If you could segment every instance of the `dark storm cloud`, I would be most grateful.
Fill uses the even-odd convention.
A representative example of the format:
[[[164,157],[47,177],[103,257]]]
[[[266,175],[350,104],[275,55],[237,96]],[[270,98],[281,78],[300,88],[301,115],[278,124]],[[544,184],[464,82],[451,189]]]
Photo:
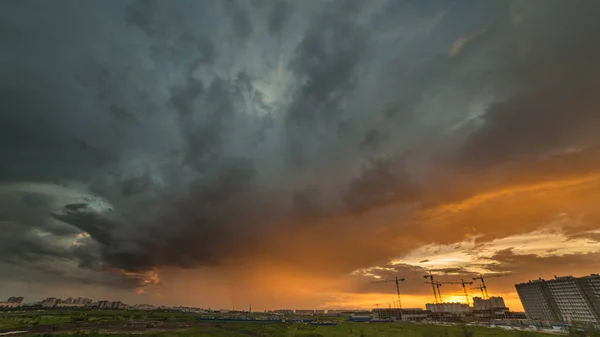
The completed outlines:
[[[165,16],[165,12],[169,12],[173,10],[167,2],[156,0],[135,0],[126,8],[124,17],[126,22],[130,23],[138,27],[147,34],[151,36],[157,35],[161,36],[165,34],[168,27],[174,23]]]
[[[292,4],[286,0],[277,0],[272,7],[268,19],[268,29],[271,34],[279,34],[288,20],[290,19],[292,12],[291,8]]]
[[[239,38],[244,40],[248,38],[252,33],[253,29],[248,17],[249,15],[246,9],[241,7],[237,7],[232,14],[231,18],[233,30],[235,35]]]
[[[418,185],[411,181],[408,173],[404,171],[403,166],[402,158],[385,158],[370,162],[365,166],[360,175],[349,183],[348,189],[344,195],[344,200],[347,206],[351,211],[364,212],[374,208],[381,207],[393,203],[407,204],[418,201],[420,192]]]
[[[31,266],[36,257],[76,261],[85,280],[93,280],[95,269],[111,274],[98,282],[129,286],[144,284],[144,273],[168,266],[189,267],[233,263],[240,258],[274,254],[265,249],[278,240],[276,233],[299,233],[317,219],[333,233],[347,225],[344,219],[360,216],[360,231],[344,238],[345,242],[358,241],[371,213],[390,205],[411,206],[422,202],[427,191],[436,190],[427,175],[434,155],[468,167],[492,166],[522,156],[531,156],[566,146],[588,146],[596,143],[598,74],[595,67],[599,55],[594,38],[599,32],[596,2],[552,3],[532,10],[503,1],[476,2],[468,1],[342,1],[265,3],[240,1],[217,2],[136,0],[131,2],[107,1],[85,5],[73,0],[50,4],[27,1],[1,3],[0,18],[6,51],[0,58],[3,71],[0,81],[0,151],[2,159],[0,185],[0,220],[3,225],[0,260],[25,261]],[[471,117],[474,102],[484,106],[483,126],[469,125],[453,133],[450,126]],[[323,249],[323,256],[345,256],[334,243]],[[398,213],[385,215],[395,223]],[[402,227],[407,235],[419,230]],[[137,273],[116,275],[113,270]],[[381,241],[374,232],[368,240]]]
[[[497,49],[499,53],[498,66],[507,73],[498,76],[497,80],[510,94],[509,98],[491,104],[482,117],[484,125],[469,138],[461,151],[463,161],[474,167],[488,167],[501,163],[529,161],[544,153],[575,147],[597,146],[599,140],[595,131],[600,125],[600,114],[596,111],[600,101],[595,93],[600,87],[600,73],[596,71],[600,48],[594,41],[600,25],[595,18],[600,14],[600,4],[592,1],[584,1],[575,6],[561,2],[550,2],[541,7],[525,6],[519,14],[525,18],[517,27],[510,29]]]
[[[341,15],[335,11],[341,9],[343,3],[335,2],[340,6],[335,6],[329,11],[314,19],[310,27],[305,33],[304,37],[297,47],[295,56],[292,61],[291,66],[297,76],[302,79],[304,83],[299,89],[287,115],[290,123],[313,123],[335,117],[339,112],[338,104],[353,87],[356,82],[357,67],[368,52],[368,31],[355,23],[349,15]]]
[[[314,134],[315,142],[324,141],[329,141],[330,131],[324,131],[336,128],[336,121],[343,119],[341,103],[355,87],[360,66],[369,53],[369,31],[353,19],[356,1],[347,2],[336,1],[329,4],[325,12],[311,19],[310,25],[295,50],[295,54],[290,63],[291,68],[303,84],[299,87],[294,96],[286,115],[286,128],[289,146],[289,161],[294,165],[303,165],[304,161],[308,160],[306,151],[315,152],[303,140],[303,134],[309,129],[323,130]]]
[[[204,92],[204,87],[203,83],[199,80],[194,78],[189,78],[186,84],[182,86],[174,87],[170,89],[171,95],[170,102],[180,114],[185,115],[189,115],[192,111],[194,100],[200,96]]]

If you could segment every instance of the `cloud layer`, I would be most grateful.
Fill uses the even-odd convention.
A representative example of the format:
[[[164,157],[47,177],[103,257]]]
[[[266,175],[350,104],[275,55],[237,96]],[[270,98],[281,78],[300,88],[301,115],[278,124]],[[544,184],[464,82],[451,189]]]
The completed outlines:
[[[5,44],[0,81],[0,206],[0,262],[8,280],[16,282],[34,275],[47,275],[57,282],[134,289],[157,285],[162,269],[241,268],[249,261],[266,261],[275,266],[292,265],[295,271],[341,280],[357,269],[387,265],[422,246],[458,244],[470,236],[482,243],[556,226],[569,235],[582,235],[596,229],[600,128],[600,48],[598,44],[600,4],[593,0],[570,3],[562,1],[284,1],[109,1],[87,4],[67,0],[58,2],[7,1],[0,4],[0,36]],[[507,259],[536,258],[535,253],[519,255],[508,249],[494,255],[502,270],[519,266]]]

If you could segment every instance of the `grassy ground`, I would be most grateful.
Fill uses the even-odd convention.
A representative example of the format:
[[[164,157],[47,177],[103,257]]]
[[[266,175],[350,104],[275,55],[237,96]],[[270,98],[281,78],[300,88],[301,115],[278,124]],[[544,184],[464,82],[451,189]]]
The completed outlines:
[[[113,337],[128,336],[145,336],[184,337],[188,336],[225,337],[250,336],[273,337],[392,337],[396,336],[409,337],[541,337],[546,335],[529,332],[508,331],[478,327],[444,326],[402,323],[358,323],[342,322],[343,318],[337,318],[341,321],[336,326],[315,326],[306,324],[290,323],[234,322],[196,322],[197,314],[185,313],[97,311],[49,311],[33,312],[21,313],[0,313],[0,332],[12,329],[31,331],[26,336],[48,337],[73,336],[109,336]],[[123,322],[130,320],[163,321],[163,325],[153,329],[123,329]],[[187,326],[182,328],[182,323]]]
[[[165,337],[184,337],[188,336],[209,337],[235,337],[239,336],[290,337],[390,337],[398,336],[409,337],[500,337],[539,337],[548,335],[526,332],[506,331],[497,329],[477,328],[465,330],[461,327],[441,327],[429,325],[395,324],[374,324],[344,323],[334,326],[311,326],[299,324],[249,323],[227,323],[209,326],[195,327],[184,331],[168,332],[162,332],[150,335]],[[118,334],[80,333],[71,334],[61,334],[52,336],[110,336],[114,337],[121,336],[135,336],[127,333]],[[46,337],[42,333],[33,336]]]

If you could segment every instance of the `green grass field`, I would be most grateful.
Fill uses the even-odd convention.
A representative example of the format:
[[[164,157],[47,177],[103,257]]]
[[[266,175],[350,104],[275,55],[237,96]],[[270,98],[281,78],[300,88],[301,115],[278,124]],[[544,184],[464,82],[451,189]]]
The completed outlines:
[[[442,326],[423,324],[397,323],[356,323],[344,322],[342,317],[338,317],[338,326],[316,326],[299,323],[227,322],[195,322],[198,315],[190,313],[97,311],[41,311],[39,312],[11,313],[0,313],[0,332],[11,330],[26,330],[32,332],[21,336],[57,337],[64,336],[170,336],[174,337],[195,336],[237,337],[235,336],[328,337],[391,337],[395,336],[414,337],[539,337],[550,335],[529,332],[509,331],[479,327],[451,326]],[[151,329],[126,330],[122,327],[128,320],[157,321],[165,322],[163,326]]]

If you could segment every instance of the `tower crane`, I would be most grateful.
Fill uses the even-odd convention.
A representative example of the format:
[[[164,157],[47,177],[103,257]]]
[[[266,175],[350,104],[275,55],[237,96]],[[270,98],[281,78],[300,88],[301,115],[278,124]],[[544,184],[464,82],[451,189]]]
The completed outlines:
[[[435,304],[439,304],[441,300],[441,296],[439,293],[439,284],[437,284],[434,280],[434,275],[430,272],[432,271],[428,271],[428,274],[423,276],[425,280],[426,279],[428,279],[431,281],[427,282],[428,281],[424,282],[432,285],[432,289],[434,297],[434,300]],[[436,286],[437,285],[437,289],[436,291]]]
[[[405,278],[400,278],[396,277],[393,279],[385,280],[375,281],[371,283],[382,283],[395,282],[397,294],[398,307],[401,309],[402,308],[401,304],[401,300],[400,289],[399,283],[405,281]]]
[[[465,282],[462,278],[460,282],[456,281],[443,282],[439,282],[439,284],[461,284],[463,288],[464,294],[466,299],[466,303],[469,307],[470,303],[468,292],[466,287],[467,283],[468,285],[472,285],[473,284],[472,280],[471,282]]]
[[[480,285],[476,287],[472,287],[471,289],[479,289],[481,291],[482,297],[483,299],[484,297],[483,287]]]
[[[441,283],[437,281],[429,282],[431,281],[425,281],[424,283],[433,285],[432,286],[436,305],[437,304],[439,304],[443,303],[441,294],[440,289],[442,283]]]
[[[468,282],[464,281],[464,279],[461,279],[461,282],[465,296],[467,305],[470,306],[469,294],[466,285],[469,284],[467,285],[472,285],[473,283],[472,281]]]
[[[486,278],[499,277],[508,276],[512,274],[491,274],[485,275],[479,274],[479,276],[478,277],[474,277],[473,280],[479,280],[481,283],[482,296],[484,296],[484,299],[489,299],[489,295],[487,289],[487,285],[486,287],[485,280]]]

